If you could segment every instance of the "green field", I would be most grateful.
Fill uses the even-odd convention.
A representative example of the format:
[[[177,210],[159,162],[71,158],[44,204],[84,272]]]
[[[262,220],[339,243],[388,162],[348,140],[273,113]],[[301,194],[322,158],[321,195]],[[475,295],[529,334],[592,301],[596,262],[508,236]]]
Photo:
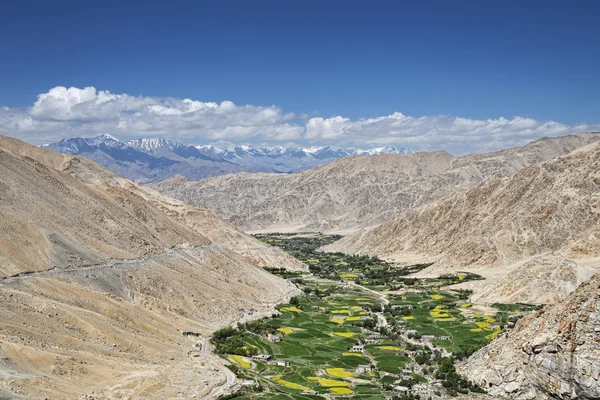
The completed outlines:
[[[283,305],[278,308],[282,311],[280,316],[268,320],[269,327],[282,327],[287,333],[282,335],[280,342],[272,343],[264,335],[251,333],[241,328],[241,333],[235,337],[241,338],[246,346],[258,348],[261,354],[270,354],[275,360],[288,362],[290,366],[282,367],[270,363],[254,361],[253,369],[236,368],[239,376],[245,379],[252,379],[259,383],[274,395],[286,393],[286,396],[299,399],[306,394],[318,395],[311,398],[323,398],[317,394],[335,394],[331,388],[343,387],[350,391],[359,399],[382,395],[382,387],[371,382],[372,376],[356,369],[360,366],[369,366],[373,363],[383,369],[398,370],[400,357],[373,346],[367,346],[364,353],[349,353],[350,349],[359,341],[377,333],[357,326],[370,318],[365,313],[369,305],[375,303],[374,299],[364,300],[366,295],[359,293],[351,293],[344,296],[333,296],[323,299],[314,295],[302,296],[292,312],[289,305]],[[257,394],[254,398],[261,398],[264,394]],[[346,310],[343,314],[336,311]],[[252,361],[251,357],[245,358]]]
[[[425,264],[398,268],[374,257],[317,252],[317,248],[339,238],[315,233],[309,236],[281,235],[257,235],[262,241],[282,248],[310,266],[313,277],[266,267],[270,272],[291,280],[306,293],[279,307],[280,315],[240,325],[235,329],[226,329],[216,333],[213,339],[217,351],[225,357],[239,378],[254,381],[259,387],[245,390],[237,399],[323,399],[327,398],[378,399],[392,396],[391,388],[396,385],[411,386],[437,380],[443,382],[445,392],[451,395],[480,390],[456,374],[453,364],[455,359],[464,357],[493,340],[507,323],[511,323],[529,310],[523,305],[497,305],[494,314],[478,312],[468,300],[471,292],[442,289],[447,285],[481,278],[476,275],[461,272],[432,279],[407,278],[406,275],[429,266]],[[258,355],[269,355],[270,361],[252,359]],[[369,292],[365,288],[376,290],[379,294]],[[358,284],[353,286],[343,283],[347,281]]]

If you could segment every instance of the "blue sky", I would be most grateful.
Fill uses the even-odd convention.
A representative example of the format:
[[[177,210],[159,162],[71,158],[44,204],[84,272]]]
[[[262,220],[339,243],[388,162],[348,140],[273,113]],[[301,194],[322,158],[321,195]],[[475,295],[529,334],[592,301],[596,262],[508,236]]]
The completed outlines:
[[[221,103],[228,100],[238,106],[273,107],[281,114],[269,129],[281,130],[281,124],[302,128],[304,132],[264,135],[258,129],[245,129],[248,119],[218,123],[221,134],[210,131],[200,119],[191,127],[174,124],[170,132],[151,126],[148,135],[172,136],[183,141],[313,142],[355,145],[392,143],[426,149],[443,146],[455,118],[484,121],[518,116],[542,125],[551,120],[567,128],[512,136],[510,142],[497,131],[484,131],[493,136],[493,146],[519,144],[540,134],[571,133],[580,128],[595,128],[600,120],[599,76],[600,48],[600,2],[474,1],[361,2],[346,1],[168,2],[71,2],[21,1],[4,4],[0,18],[1,56],[0,69],[0,105],[12,116],[10,122],[0,120],[0,133],[13,135],[34,142],[55,137],[47,122],[63,119],[68,126],[64,134],[110,133],[130,137],[146,134],[140,127],[124,131],[90,122],[99,119],[90,110],[85,118],[44,114],[44,123],[24,129],[15,123],[18,113],[26,114],[40,95],[55,87],[93,88],[115,94],[157,99],[160,104],[172,107],[168,99]],[[374,129],[375,120],[398,113],[414,119],[429,117],[426,131],[406,127],[386,138],[382,130],[394,130],[388,125]],[[482,151],[489,148],[466,146],[462,139],[447,148],[455,152]],[[307,134],[310,118],[316,118],[314,128],[323,120],[320,133]],[[439,139],[419,141],[414,137],[440,134]],[[443,116],[445,123],[435,125],[433,119]],[[481,131],[477,137],[486,143]],[[358,124],[363,119],[373,123]]]

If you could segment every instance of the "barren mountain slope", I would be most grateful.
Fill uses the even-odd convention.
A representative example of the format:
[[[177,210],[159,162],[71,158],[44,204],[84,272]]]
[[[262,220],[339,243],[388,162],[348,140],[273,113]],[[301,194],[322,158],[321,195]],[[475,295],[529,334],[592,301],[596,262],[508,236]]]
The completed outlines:
[[[325,251],[374,254],[398,261],[437,261],[434,265],[420,274],[432,275],[460,270],[465,270],[481,274],[489,280],[462,284],[461,288],[476,290],[474,300],[492,302],[512,302],[541,303],[558,301],[595,273],[593,269],[568,261],[564,257],[588,264],[588,259],[600,255],[600,142],[577,149],[568,155],[547,162],[530,166],[509,177],[494,179],[466,192],[457,193],[415,209],[400,214],[391,221],[373,229],[356,232],[324,248]]]
[[[146,187],[141,187],[83,158],[62,155],[28,145],[10,138],[0,137],[0,162],[3,172],[0,182],[0,213],[5,215],[3,227],[9,235],[0,235],[0,276],[48,268],[68,261],[69,265],[93,263],[112,258],[130,258],[153,252],[161,252],[183,242],[191,244],[216,243],[230,250],[242,253],[255,265],[275,265],[297,270],[305,267],[285,253],[264,244],[236,230],[228,223],[211,213],[166,197]]]
[[[162,399],[206,393],[221,377],[208,366],[194,344],[198,339],[183,336],[181,332],[190,331],[206,334],[253,311],[267,311],[272,303],[281,302],[297,290],[288,283],[264,271],[256,265],[303,268],[273,248],[264,256],[256,256],[261,244],[210,213],[165,197],[147,188],[142,188],[86,160],[57,154],[30,146],[10,138],[0,137],[0,277],[0,397],[48,398],[62,399],[95,392],[95,398],[133,397]]]
[[[488,179],[508,175],[532,164],[565,154],[578,147],[600,140],[600,134],[587,133],[579,135],[541,139],[525,146],[493,153],[455,157],[445,152],[419,153],[408,155],[386,155],[371,157],[353,157],[340,160],[302,172],[289,175],[261,174],[243,174],[228,175],[195,182],[179,177],[153,185],[159,191],[195,205],[207,208],[230,221],[236,226],[246,230],[279,230],[283,229],[332,231],[338,229],[352,229],[376,225],[389,220],[399,212],[416,207],[458,190],[470,188]]]
[[[475,382],[486,388],[491,395],[521,399],[547,398],[576,399],[600,399],[600,307],[600,274],[593,278],[584,283],[563,302],[543,309],[520,320],[513,329],[473,355],[459,367],[459,371]]]
[[[478,303],[497,303],[553,304],[562,301],[567,295],[571,293],[582,283],[590,279],[599,270],[579,264],[562,256],[546,254],[537,256],[517,264],[513,270],[497,281],[491,281],[471,297],[471,301]]]
[[[423,254],[433,258],[440,257],[454,266],[485,265],[504,265],[529,256],[550,251],[559,251],[571,257],[597,255],[600,251],[600,144],[596,143],[578,149],[567,155],[547,162],[530,166],[509,177],[494,179],[468,191],[454,194],[440,200],[400,214],[391,221],[371,230],[363,231],[350,235],[325,248],[332,251],[372,253],[390,257],[406,252]]]

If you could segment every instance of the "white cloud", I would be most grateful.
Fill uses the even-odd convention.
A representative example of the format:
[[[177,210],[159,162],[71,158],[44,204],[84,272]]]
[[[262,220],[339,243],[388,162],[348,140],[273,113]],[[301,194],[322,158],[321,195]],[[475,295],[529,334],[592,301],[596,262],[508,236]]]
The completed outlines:
[[[166,137],[193,144],[218,140],[238,142],[328,144],[351,147],[393,144],[417,150],[429,150],[444,149],[456,154],[489,151],[523,144],[544,136],[555,136],[600,129],[600,124],[567,125],[552,121],[539,121],[529,118],[520,117],[479,120],[441,115],[414,117],[396,113],[375,118],[353,120],[341,116],[308,118],[305,114],[285,113],[276,106],[237,105],[231,101],[205,102],[189,99],[160,98],[114,94],[93,88],[56,87],[40,95],[30,108],[24,109],[0,107],[0,134],[12,136],[37,144],[46,143],[73,136],[91,136],[108,133],[121,138],[142,137]]]
[[[414,149],[427,151],[441,149],[457,154],[490,151],[521,145],[544,136],[557,136],[578,133],[585,131],[600,130],[600,124],[565,125],[552,121],[542,122],[529,118],[515,117],[511,119],[502,118],[483,120],[474,120],[460,117],[436,116],[410,117],[398,112],[388,116],[352,121],[337,116],[329,119],[313,118],[306,123],[306,137],[316,140],[332,140],[359,145],[372,145],[397,144]]]
[[[306,139],[314,139],[335,140],[343,136],[345,128],[351,125],[351,121],[347,118],[338,116],[327,119],[324,119],[320,117],[310,119],[306,124]]]

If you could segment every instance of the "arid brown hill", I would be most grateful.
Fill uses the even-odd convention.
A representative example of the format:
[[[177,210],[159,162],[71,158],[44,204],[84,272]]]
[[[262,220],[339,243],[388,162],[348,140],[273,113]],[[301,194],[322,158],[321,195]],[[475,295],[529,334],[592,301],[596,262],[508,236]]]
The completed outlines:
[[[304,266],[276,249],[265,246],[209,212],[166,197],[122,178],[85,159],[53,153],[7,137],[0,138],[0,398],[71,398],[95,392],[94,398],[175,398],[182,391],[191,397],[205,393],[215,379],[214,371],[194,356],[194,341],[181,333],[194,332],[205,335],[250,313],[270,310],[270,304],[283,301],[297,290],[285,281],[265,272],[260,266],[266,265],[300,269]]]
[[[457,193],[415,209],[400,214],[390,221],[376,228],[352,234],[331,245],[326,249],[359,253],[373,253],[385,256],[399,255],[403,252],[418,253],[435,257],[443,256],[457,266],[509,264],[529,256],[551,251],[558,251],[572,257],[600,254],[600,144],[595,143],[576,150],[565,156],[528,167],[509,177],[494,179],[468,191]]]
[[[451,195],[439,200],[400,214],[392,220],[373,229],[356,232],[323,249],[329,251],[374,254],[397,260],[415,259],[439,261],[428,271],[438,273],[469,269],[483,274],[505,278],[484,290],[490,301],[542,302],[546,299],[558,300],[560,296],[571,292],[577,285],[591,276],[595,271],[563,259],[590,259],[600,255],[600,143],[594,143],[547,162],[530,166],[511,176],[491,180],[473,189]]]

